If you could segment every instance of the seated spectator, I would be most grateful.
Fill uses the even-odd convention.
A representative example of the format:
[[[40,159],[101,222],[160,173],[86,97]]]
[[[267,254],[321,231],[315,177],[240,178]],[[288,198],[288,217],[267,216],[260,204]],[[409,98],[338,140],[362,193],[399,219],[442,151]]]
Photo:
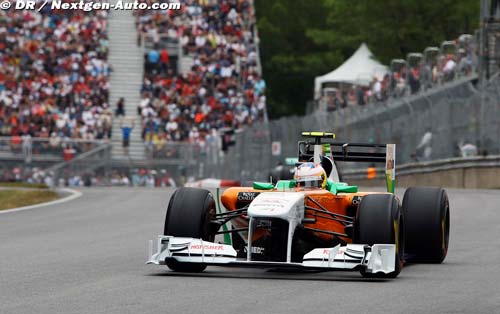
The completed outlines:
[[[19,136],[23,134],[29,134],[34,137],[46,137],[50,134],[55,133],[62,137],[85,138],[95,138],[98,129],[111,131],[111,123],[105,119],[99,123],[101,116],[107,114],[108,84],[109,67],[106,61],[107,57],[106,11],[95,11],[91,15],[79,10],[52,10],[47,6],[42,12],[21,10],[0,11],[0,47],[2,54],[0,61],[0,119],[2,123],[0,130],[1,136]]]
[[[144,80],[141,90],[142,98],[137,110],[143,121],[143,139],[151,143],[155,141],[159,132],[163,132],[157,142],[172,142],[181,141],[203,143],[208,133],[224,127],[239,128],[265,118],[266,114],[265,82],[258,73],[256,45],[255,18],[252,3],[248,0],[222,2],[182,0],[183,10],[163,11],[136,11],[138,29],[153,46],[145,55],[146,61]],[[168,49],[162,47],[162,40],[177,39],[183,51],[184,57],[192,60],[193,66],[183,73],[176,73],[175,68],[169,66],[170,58]]]

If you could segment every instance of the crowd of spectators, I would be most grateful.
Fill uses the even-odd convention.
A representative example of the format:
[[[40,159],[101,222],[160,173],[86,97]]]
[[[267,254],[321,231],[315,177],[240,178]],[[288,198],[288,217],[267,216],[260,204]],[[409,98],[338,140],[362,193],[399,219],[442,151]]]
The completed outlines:
[[[265,82],[259,74],[254,9],[250,0],[181,0],[181,10],[166,11],[136,11],[138,29],[142,39],[152,41],[154,47],[148,51],[145,57],[145,73],[141,91],[142,98],[137,111],[142,116],[143,126],[142,137],[147,142],[202,142],[215,130],[226,128],[238,129],[255,121],[265,119],[266,109]],[[177,38],[182,50],[182,55],[193,63],[189,70],[178,74],[176,62],[172,61],[166,48],[162,48],[161,41],[167,38]]]
[[[136,187],[147,187],[151,188],[158,187],[177,187],[177,184],[173,177],[164,169],[158,170],[141,168],[143,169],[134,169],[131,171],[112,170],[109,174],[91,172],[83,173],[77,173],[73,174],[69,173],[65,173],[62,178],[59,178],[58,184],[60,187],[69,186],[113,186]]]
[[[109,66],[107,62],[108,47],[107,28],[107,11],[94,11],[90,14],[79,10],[51,10],[49,4],[40,12],[33,10],[0,10],[0,136],[20,136],[28,134],[33,137],[52,139],[76,138],[87,140],[110,138],[112,113],[108,106],[108,87]]]
[[[368,103],[384,102],[392,98],[398,98],[419,93],[460,77],[468,76],[476,71],[478,67],[478,45],[470,35],[463,35],[454,41],[443,43],[442,47],[422,54],[409,54],[407,60],[397,59],[392,61],[387,74],[381,78],[374,77],[368,86],[348,85],[334,88],[330,87],[323,88],[319,106],[321,110],[332,111],[344,108],[350,105],[364,105]]]
[[[44,184],[48,186],[53,186],[53,173],[46,171],[39,167],[25,167],[22,165],[15,165],[8,167],[0,167],[0,182],[23,182],[40,184]]]
[[[60,187],[108,186],[152,187],[176,187],[185,181],[182,176],[174,178],[166,169],[157,170],[144,168],[127,171],[114,170],[110,173],[96,172],[72,172],[64,171],[61,176],[56,178],[54,172],[45,170],[39,167],[27,167],[23,165],[18,165],[11,167],[0,167],[0,182],[23,182],[39,184],[44,184],[51,187],[55,184]]]

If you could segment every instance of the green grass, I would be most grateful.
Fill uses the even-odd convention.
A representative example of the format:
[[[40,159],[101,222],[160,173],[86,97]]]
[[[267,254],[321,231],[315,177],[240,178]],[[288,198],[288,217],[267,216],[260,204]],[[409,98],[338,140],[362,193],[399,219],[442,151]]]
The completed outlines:
[[[29,188],[46,189],[48,188],[47,185],[46,185],[42,183],[34,183],[16,182],[0,182],[0,187],[19,188]]]
[[[47,190],[0,190],[0,210],[32,205],[46,202],[54,200],[58,198],[58,194],[53,191]]]

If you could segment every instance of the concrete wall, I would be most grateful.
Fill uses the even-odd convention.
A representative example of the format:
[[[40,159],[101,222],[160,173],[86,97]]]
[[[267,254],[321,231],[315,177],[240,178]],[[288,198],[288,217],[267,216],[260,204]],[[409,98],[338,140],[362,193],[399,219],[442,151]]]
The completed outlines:
[[[493,166],[491,167],[472,167],[440,170],[429,172],[396,175],[396,183],[398,187],[421,186],[437,186],[453,188],[480,189],[500,188],[500,167]],[[351,184],[368,187],[375,186],[385,186],[385,181],[379,174],[378,178],[373,180],[361,179],[359,175],[354,176],[355,178],[349,179],[350,175],[345,175],[345,180]]]

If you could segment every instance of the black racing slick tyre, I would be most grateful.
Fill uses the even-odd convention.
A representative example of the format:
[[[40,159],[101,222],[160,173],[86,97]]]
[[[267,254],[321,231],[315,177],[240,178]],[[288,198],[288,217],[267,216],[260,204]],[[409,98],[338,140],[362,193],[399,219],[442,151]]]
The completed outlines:
[[[449,242],[450,218],[450,212],[448,196],[444,189],[437,187],[411,187],[406,190],[403,200],[403,209],[406,221],[406,245],[405,250],[407,261],[412,262],[437,263],[442,263],[447,255]]]
[[[379,273],[368,273],[364,268],[360,271],[363,277],[372,278],[394,278],[398,276],[403,266],[404,246],[404,224],[402,212],[400,208],[398,199],[392,194],[371,194],[363,197],[359,206],[356,218],[356,228],[354,236],[354,243],[371,245],[378,244],[396,244],[395,270],[389,274]]]
[[[215,233],[211,226],[210,222],[216,213],[215,200],[209,191],[203,189],[191,188],[179,188],[174,193],[170,199],[167,210],[164,231],[164,235],[183,237],[191,237],[213,242],[215,237]],[[201,272],[206,268],[206,264],[185,263],[179,262],[173,259],[169,259],[165,262],[169,268],[174,271],[185,272]]]

